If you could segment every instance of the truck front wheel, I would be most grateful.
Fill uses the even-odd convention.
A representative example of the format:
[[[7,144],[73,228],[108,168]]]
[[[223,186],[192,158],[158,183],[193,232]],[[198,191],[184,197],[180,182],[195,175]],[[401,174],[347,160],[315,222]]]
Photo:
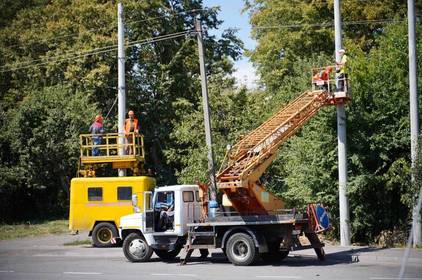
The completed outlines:
[[[150,259],[153,252],[152,248],[148,245],[144,238],[138,233],[131,233],[124,239],[123,246],[123,251],[126,258],[131,262],[145,262],[149,260]]]
[[[243,233],[236,233],[231,236],[227,242],[226,251],[227,257],[232,264],[240,266],[245,266],[253,264],[257,259],[259,255],[257,251],[253,240],[250,235]]]
[[[103,222],[96,224],[92,232],[92,239],[94,247],[109,247],[113,245],[111,242],[113,237],[117,236],[118,235],[116,227],[112,224],[108,222]]]

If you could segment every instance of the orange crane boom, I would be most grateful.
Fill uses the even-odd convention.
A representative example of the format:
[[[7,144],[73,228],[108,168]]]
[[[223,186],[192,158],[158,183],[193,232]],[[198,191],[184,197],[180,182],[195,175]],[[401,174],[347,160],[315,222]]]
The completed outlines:
[[[342,102],[347,102],[347,97],[336,98],[333,94],[323,90],[305,91],[299,96],[257,128],[244,137],[232,147],[227,156],[227,162],[217,176],[217,188],[223,192],[231,202],[233,207],[241,214],[267,214],[285,207],[283,201],[265,189],[260,182],[260,177],[274,160],[277,154],[278,148],[321,108],[326,105],[335,104]]]

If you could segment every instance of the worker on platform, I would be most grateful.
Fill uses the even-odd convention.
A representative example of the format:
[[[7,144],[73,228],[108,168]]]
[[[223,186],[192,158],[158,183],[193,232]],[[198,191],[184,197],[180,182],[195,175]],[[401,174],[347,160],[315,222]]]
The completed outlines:
[[[338,52],[340,56],[340,62],[336,62],[337,67],[337,71],[336,71],[338,75],[337,77],[338,81],[338,86],[337,90],[340,91],[346,91],[347,87],[346,83],[347,79],[346,69],[346,65],[348,57],[347,56],[344,49],[340,49]]]
[[[135,116],[134,111],[130,110],[128,113],[128,118],[126,119],[124,129],[125,127],[125,135],[127,143],[129,144],[126,153],[130,155],[134,153],[133,147],[134,139],[134,134],[138,134],[139,132],[139,122],[137,118]]]
[[[323,90],[328,91],[329,87],[330,72],[331,74],[332,70],[332,67],[330,66],[328,66],[324,69],[315,74],[312,79],[314,84]]]
[[[100,149],[96,146],[101,144],[102,140],[102,134],[104,133],[103,124],[103,118],[101,115],[97,115],[94,121],[91,126],[90,125],[89,131],[92,135],[92,144],[93,142],[92,155],[95,156],[99,156],[100,154]]]

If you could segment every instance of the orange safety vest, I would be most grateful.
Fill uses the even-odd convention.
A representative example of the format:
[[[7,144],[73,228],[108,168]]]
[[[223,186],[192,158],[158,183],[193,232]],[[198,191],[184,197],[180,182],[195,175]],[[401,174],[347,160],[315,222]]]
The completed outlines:
[[[131,123],[129,118],[125,120],[125,133],[128,134],[130,133]],[[134,126],[134,130],[138,130],[139,128],[138,123],[139,123],[137,118],[134,118],[133,120]]]

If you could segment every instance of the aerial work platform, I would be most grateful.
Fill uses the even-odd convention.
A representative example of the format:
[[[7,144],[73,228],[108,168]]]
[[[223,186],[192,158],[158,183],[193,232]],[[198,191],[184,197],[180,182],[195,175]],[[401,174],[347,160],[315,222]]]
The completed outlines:
[[[104,134],[84,134],[80,135],[80,160],[81,168],[79,172],[82,176],[89,177],[95,177],[95,166],[103,164],[112,164],[112,168],[117,169],[131,169],[135,175],[140,175],[145,159],[143,135],[134,133],[125,134],[113,133],[108,133]]]
[[[279,146],[293,135],[324,106],[331,105],[343,104],[349,101],[350,97],[347,90],[347,78],[342,80],[342,88],[336,87],[332,85],[339,82],[335,80],[330,80],[329,77],[321,82],[312,80],[312,90],[306,91],[284,107],[257,128],[245,136],[232,147],[228,150],[225,161],[217,175],[217,188],[223,192],[237,211],[244,214],[265,214],[285,207],[283,201],[275,196],[270,192],[266,191],[260,182],[260,178],[269,166],[275,159]]]

